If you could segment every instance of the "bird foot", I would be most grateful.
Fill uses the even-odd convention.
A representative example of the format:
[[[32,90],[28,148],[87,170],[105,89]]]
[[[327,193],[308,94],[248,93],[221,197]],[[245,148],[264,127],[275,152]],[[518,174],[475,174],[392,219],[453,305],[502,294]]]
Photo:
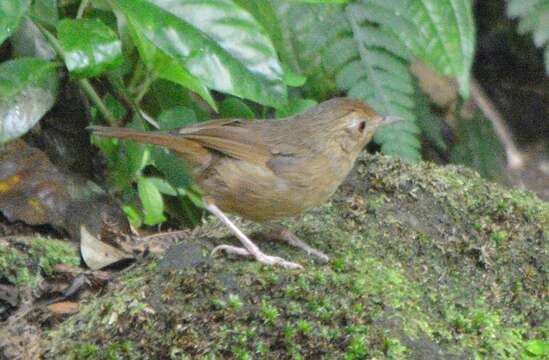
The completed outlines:
[[[269,230],[264,233],[269,239],[274,240],[280,240],[287,243],[292,246],[299,248],[306,252],[307,254],[317,258],[320,262],[325,263],[329,263],[329,257],[321,251],[314,248],[308,245],[289,230],[280,226],[272,226]]]
[[[250,253],[246,248],[229,245],[219,245],[212,250],[211,255],[213,256],[217,253],[223,251],[229,254],[237,255],[242,256],[253,256],[255,260],[263,264],[272,266],[273,265],[280,266],[287,269],[303,269],[303,266],[297,263],[287,261],[282,258],[268,255],[260,251],[254,254]]]

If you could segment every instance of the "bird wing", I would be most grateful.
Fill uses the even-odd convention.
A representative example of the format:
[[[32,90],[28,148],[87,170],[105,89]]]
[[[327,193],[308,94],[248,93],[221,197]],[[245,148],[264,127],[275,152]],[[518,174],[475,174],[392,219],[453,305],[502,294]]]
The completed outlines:
[[[265,165],[271,158],[271,150],[258,128],[254,123],[246,120],[232,119],[221,119],[204,122],[192,125],[179,129],[173,131],[173,133],[198,143],[206,148],[214,150],[231,157],[256,164]]]

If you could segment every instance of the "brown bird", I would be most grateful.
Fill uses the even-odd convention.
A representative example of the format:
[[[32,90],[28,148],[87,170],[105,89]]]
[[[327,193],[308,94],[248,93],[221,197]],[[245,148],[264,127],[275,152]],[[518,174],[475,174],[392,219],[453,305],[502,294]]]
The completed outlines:
[[[220,119],[195,124],[167,132],[160,131],[146,132],[132,129],[94,126],[89,127],[95,135],[130,140],[167,147],[183,159],[191,170],[191,175],[204,193],[205,208],[220,219],[237,237],[244,247],[221,245],[215,248],[212,254],[219,251],[246,256],[252,256],[261,263],[289,268],[302,268],[301,265],[262,252],[223,212],[231,213],[256,222],[263,222],[299,214],[328,200],[349,173],[358,155],[380,126],[396,122],[398,118],[381,116],[363,102],[346,98],[336,98],[324,102],[297,115],[277,120],[264,120]],[[329,258],[321,252],[309,246],[287,230],[275,225],[271,234],[325,261]]]

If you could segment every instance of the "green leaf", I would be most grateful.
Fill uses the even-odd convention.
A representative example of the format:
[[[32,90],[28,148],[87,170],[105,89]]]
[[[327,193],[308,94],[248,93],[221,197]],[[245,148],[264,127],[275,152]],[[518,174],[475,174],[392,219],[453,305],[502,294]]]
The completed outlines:
[[[106,158],[109,171],[109,181],[116,189],[124,189],[130,186],[136,177],[140,176],[143,169],[148,163],[150,158],[150,151],[148,146],[129,140],[122,140],[97,137],[93,137],[92,141],[102,151]],[[140,130],[144,130],[144,126],[139,117],[135,116],[131,123],[127,127]],[[111,111],[116,112],[117,105],[109,105]],[[107,103],[117,104],[114,100]]]
[[[151,181],[160,192],[160,193],[165,194],[171,196],[177,196],[179,195],[176,189],[173,188],[171,184],[168,183],[168,182],[161,178],[153,177],[148,177],[148,180]]]
[[[535,339],[527,342],[525,347],[527,352],[531,355],[536,356],[549,356],[549,341],[545,341],[537,339]]]
[[[296,0],[296,2],[311,3],[333,4],[340,4],[347,3],[350,1],[348,0]]]
[[[117,0],[116,4],[136,32],[162,52],[185,71],[199,79],[209,88],[245,98],[267,105],[277,107],[286,103],[286,88],[282,81],[283,74],[272,43],[256,20],[246,11],[229,0],[210,0],[206,1],[180,0]]]
[[[144,177],[140,177],[137,182],[139,197],[143,206],[144,218],[144,223],[147,225],[156,225],[166,220],[164,213],[164,202],[160,192],[153,182],[148,178]]]
[[[27,12],[29,5],[29,0],[4,0],[0,2],[0,45],[16,30],[22,17]]]
[[[176,189],[189,187],[191,183],[191,179],[186,166],[183,160],[162,147],[154,146],[151,150],[151,157],[155,166],[163,173],[167,181]]]
[[[130,21],[128,27],[130,34],[138,50],[143,61],[151,72],[158,78],[167,80],[185,87],[198,94],[213,108],[217,109],[216,104],[211,95],[208,89],[202,81],[188,72],[180,60],[176,58],[171,57],[160,49],[156,47],[139,31],[139,27]]]
[[[44,24],[55,27],[58,21],[58,15],[57,0],[34,0],[31,5],[30,12],[32,19]]]
[[[416,111],[417,117],[417,123],[424,137],[435,146],[438,150],[443,152],[447,150],[447,146],[443,138],[441,126],[443,120],[431,111],[429,98],[418,90],[416,92],[416,99],[417,107]]]
[[[128,205],[123,205],[122,209],[123,211],[126,215],[132,227],[137,228],[141,227],[143,222],[143,220],[138,209],[137,210],[134,206]]]
[[[248,105],[241,100],[233,97],[229,97],[224,99],[220,105],[219,111],[220,117],[225,118],[230,118],[251,119],[255,118],[255,115]]]
[[[504,151],[493,129],[490,121],[485,118],[477,111],[472,119],[465,121],[459,121],[456,133],[457,140],[455,144],[451,149],[450,158],[451,163],[461,164],[473,168],[483,177],[492,180],[503,180],[505,166]]]
[[[192,109],[198,121],[204,121],[209,119],[209,113],[204,108],[199,105],[199,102],[194,99],[190,96],[190,91],[179,84],[162,79],[158,79],[152,83],[152,93],[155,99],[162,110],[168,110],[174,107],[181,106]]]
[[[55,64],[41,59],[33,58],[21,58],[0,63],[0,143],[16,138],[24,134],[38,122],[41,118],[54,104],[57,94],[58,78]]]
[[[292,98],[286,107],[281,108],[276,110],[276,117],[281,118],[288,117],[293,115],[304,111],[311,107],[312,107],[318,104],[317,100],[311,99]]]
[[[336,82],[339,88],[347,90],[349,96],[360,99],[365,101],[381,114],[399,116],[403,121],[381,129],[374,135],[374,140],[381,145],[382,151],[387,154],[396,155],[415,162],[420,159],[418,134],[419,130],[415,124],[412,78],[408,71],[407,64],[408,53],[389,32],[384,30],[383,24],[388,28],[394,19],[387,15],[392,12],[394,4],[388,3],[375,7],[367,1],[363,2],[349,5],[345,10],[345,18],[348,22],[352,37],[340,42],[335,41],[329,45],[326,51],[328,63],[336,70]],[[376,27],[372,21],[378,21],[381,27]]]
[[[65,19],[60,21],[57,27],[58,35],[66,65],[71,74],[80,77],[93,77],[115,68],[122,64],[122,49],[121,42],[116,35],[107,25],[96,19]]]
[[[171,130],[183,127],[197,122],[195,112],[191,109],[186,107],[180,106],[176,106],[172,108],[161,113],[158,118],[158,122],[161,130]]]
[[[283,79],[285,84],[292,87],[300,87],[304,85],[307,79],[306,77],[295,73],[289,70],[286,70],[285,73],[284,79]]]
[[[24,17],[20,23],[16,32],[12,34],[10,38],[11,54],[13,58],[28,57],[33,57],[48,60],[52,60],[56,58],[57,54],[41,31],[34,22],[27,17]]]
[[[460,89],[460,94],[464,97],[469,97],[470,77],[475,48],[475,29],[470,0],[409,0],[403,12],[403,18],[411,20],[419,30],[412,33],[395,32],[414,54],[442,74],[457,77]]]
[[[295,74],[301,74],[307,78],[304,90],[305,96],[320,99],[324,99],[333,95],[337,90],[333,72],[326,71],[322,65],[322,56],[321,52],[329,38],[327,34],[329,28],[324,26],[333,14],[342,12],[342,6],[326,5],[314,6],[306,4],[298,4],[291,1],[275,1],[271,2],[275,8],[282,32],[280,45],[276,46],[285,65],[289,67]]]

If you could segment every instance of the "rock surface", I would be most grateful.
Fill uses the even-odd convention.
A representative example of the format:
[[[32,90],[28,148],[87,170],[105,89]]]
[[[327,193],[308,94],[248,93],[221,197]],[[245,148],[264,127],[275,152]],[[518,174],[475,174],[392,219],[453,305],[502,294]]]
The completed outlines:
[[[121,275],[106,294],[83,305],[79,313],[45,335],[42,344],[44,359],[107,359],[153,359],[228,358],[251,359],[321,358],[466,359],[476,357],[511,359],[539,355],[539,345],[549,337],[549,205],[529,193],[506,189],[483,180],[470,170],[458,167],[440,167],[429,164],[410,165],[387,157],[367,155],[358,160],[355,170],[330,203],[286,223],[302,239],[331,256],[329,265],[317,264],[298,251],[283,244],[260,242],[263,251],[305,264],[305,271],[292,271],[262,266],[252,261],[208,257],[212,245],[236,241],[217,221],[209,220],[193,236],[170,249],[162,259],[139,265]],[[248,234],[258,229],[257,225],[241,224]]]

